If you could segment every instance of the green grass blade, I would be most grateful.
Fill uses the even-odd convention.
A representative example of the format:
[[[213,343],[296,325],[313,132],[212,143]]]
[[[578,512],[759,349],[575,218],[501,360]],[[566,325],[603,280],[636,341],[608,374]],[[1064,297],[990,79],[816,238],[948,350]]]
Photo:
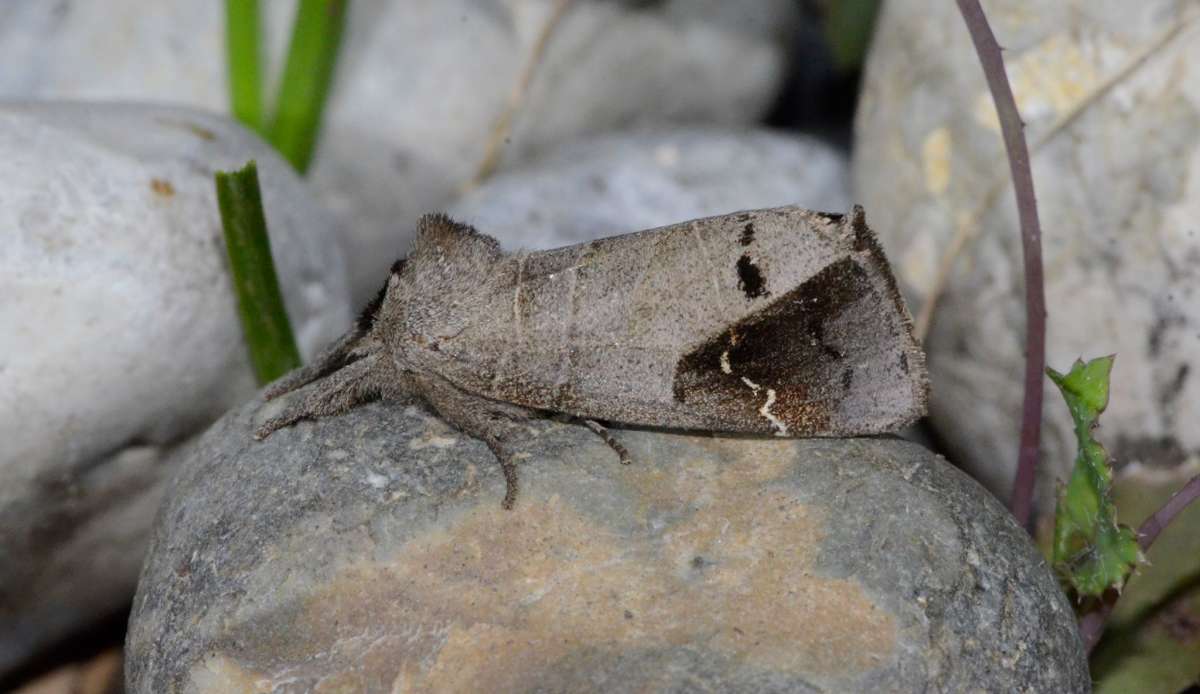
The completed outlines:
[[[306,171],[311,159],[326,99],[333,74],[347,7],[349,0],[300,0],[293,28],[288,55],[268,137],[276,148],[301,173]]]
[[[857,70],[863,63],[870,44],[879,7],[879,0],[836,0],[829,4],[825,20],[825,34],[836,68],[842,71]]]
[[[1107,451],[1091,436],[1100,415],[1107,406],[1109,394],[1109,378],[1114,358],[1109,356],[1087,362],[1077,361],[1066,375],[1047,368],[1048,375],[1061,391],[1073,418],[1078,444],[1078,452],[1070,481],[1060,492],[1056,512],[1052,563],[1062,576],[1080,596],[1098,596],[1109,588],[1122,586],[1127,576],[1142,558],[1134,532],[1128,527],[1116,523],[1116,509],[1112,499],[1112,471]]]
[[[231,108],[235,118],[250,128],[262,134],[265,128],[265,115],[263,110],[261,56],[258,0],[225,0],[226,22],[226,45]]]
[[[215,181],[218,201],[243,330],[256,377],[260,385],[270,382],[300,365],[301,361],[279,287],[272,257],[255,164],[252,160],[242,170],[215,173]]]

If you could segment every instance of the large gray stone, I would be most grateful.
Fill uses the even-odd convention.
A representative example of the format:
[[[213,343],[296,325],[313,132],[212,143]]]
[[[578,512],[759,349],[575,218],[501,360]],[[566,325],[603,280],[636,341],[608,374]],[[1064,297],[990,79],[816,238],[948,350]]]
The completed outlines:
[[[463,197],[450,208],[450,215],[498,238],[505,249],[547,249],[733,211],[796,204],[815,210],[846,212],[850,205],[848,160],[844,154],[815,139],[784,134],[760,128],[650,127],[582,139],[556,148],[528,162],[501,173],[480,188]]]
[[[1173,467],[1200,453],[1200,383],[1194,367],[1200,357],[1200,138],[1200,44],[1195,3],[1178,0],[1144,2],[1046,3],[1030,0],[994,0],[984,4],[1000,42],[1031,147],[1034,179],[1044,232],[1049,364],[1064,371],[1075,358],[1117,353],[1110,403],[1100,436],[1118,461]],[[885,3],[867,68],[857,124],[854,169],[856,189],[917,309],[932,291],[939,260],[960,236],[968,241],[940,298],[926,346],[932,380],[931,420],[960,462],[997,493],[1007,496],[1017,456],[1025,333],[1022,257],[1014,199],[994,107],[963,22],[954,4],[895,0]],[[1045,511],[1053,507],[1054,478],[1067,478],[1076,448],[1072,426],[1059,394],[1047,383],[1039,501]]]
[[[0,338],[0,674],[42,646],[124,605],[132,594],[151,521],[161,495],[165,452],[253,393],[256,387],[238,321],[214,191],[213,172],[257,159],[276,263],[285,301],[303,353],[310,354],[343,330],[351,318],[343,257],[330,223],[291,169],[253,135],[224,118],[185,109],[104,104],[0,104]]]
[[[365,300],[376,290],[376,279],[407,246],[417,215],[447,205],[478,169],[494,126],[504,113],[557,0],[358,0],[351,2],[339,66],[311,176],[326,206],[335,212],[348,240],[356,300]],[[787,47],[800,18],[793,0],[673,0],[653,2],[573,1],[550,37],[504,147],[502,160],[514,161],[542,147],[640,120],[681,120],[740,124],[756,119],[770,106],[785,70]],[[222,3],[107,0],[102,3],[4,0],[0,14],[0,95],[164,101],[228,111]],[[293,3],[263,2],[270,73],[282,66]]]
[[[616,431],[636,460],[628,467],[584,428],[545,420],[530,427],[516,510],[500,510],[504,486],[495,461],[482,443],[463,437],[418,407],[381,403],[277,432],[264,442],[252,441],[251,430],[281,405],[252,401],[224,418],[178,455],[185,460],[160,517],[135,601],[127,644],[127,685],[130,692],[323,691],[1088,691],[1090,678],[1070,606],[1026,534],[985,490],[924,448],[898,440],[784,440]]]

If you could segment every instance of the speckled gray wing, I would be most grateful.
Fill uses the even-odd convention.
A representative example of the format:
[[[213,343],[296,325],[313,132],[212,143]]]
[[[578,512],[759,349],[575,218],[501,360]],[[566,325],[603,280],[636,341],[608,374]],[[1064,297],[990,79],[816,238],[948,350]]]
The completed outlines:
[[[497,256],[486,277],[474,278],[475,296],[462,302],[470,310],[457,312],[455,330],[433,346],[438,355],[429,363],[438,373],[465,390],[520,405],[627,424],[799,436],[851,435],[894,431],[925,414],[927,383],[923,354],[912,336],[909,318],[884,257],[859,208],[845,217],[783,206],[708,218],[550,251]]]

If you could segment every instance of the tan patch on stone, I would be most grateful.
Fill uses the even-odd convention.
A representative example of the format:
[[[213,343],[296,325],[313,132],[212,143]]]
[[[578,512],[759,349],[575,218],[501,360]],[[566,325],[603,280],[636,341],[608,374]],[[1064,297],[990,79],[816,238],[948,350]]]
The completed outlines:
[[[13,690],[13,694],[106,694],[121,690],[123,657],[120,648],[110,648],[87,660],[67,664],[55,668],[50,672],[23,683]]]
[[[447,435],[442,435],[441,433],[426,429],[422,434],[422,436],[411,440],[408,445],[411,450],[422,450],[428,448],[448,449],[454,446],[458,443],[458,437]]]
[[[173,197],[175,194],[175,190],[172,184],[168,181],[164,179],[152,178],[150,182],[150,186],[152,191],[157,194],[164,197]]]
[[[1023,119],[1027,122],[1043,117],[1057,118],[1069,112],[1085,100],[1103,82],[1099,68],[1105,52],[1112,49],[1096,38],[1083,43],[1066,34],[1055,34],[1014,58],[1006,53],[1006,66],[1015,100]],[[990,92],[985,88],[975,98],[974,115],[976,122],[999,133],[999,121]]]
[[[638,519],[646,519],[649,514],[689,503],[708,503],[718,472],[718,462],[707,458],[694,458],[678,465],[662,466],[650,464],[633,464],[622,470],[622,480],[627,490],[634,498]]]
[[[672,519],[659,533],[627,537],[579,513],[560,497],[538,498],[527,490],[514,513],[486,503],[407,543],[389,565],[365,564],[343,570],[303,606],[281,636],[304,642],[303,650],[340,653],[337,660],[359,672],[369,667],[396,691],[511,691],[532,687],[560,662],[584,650],[617,652],[691,645],[758,668],[817,676],[849,676],[881,666],[893,658],[897,628],[891,616],[875,606],[856,581],[817,576],[812,561],[823,534],[823,518],[782,486],[773,489],[769,481],[784,476],[796,462],[789,446],[767,440],[738,465],[692,464],[632,467],[640,514]],[[362,647],[349,642],[371,632],[390,641],[369,664],[356,655]]]
[[[938,263],[942,248],[932,234],[918,234],[909,238],[908,243],[898,254],[896,262],[902,269],[903,276],[909,279],[908,284],[917,296],[924,300],[933,292],[936,282]]]
[[[155,120],[160,124],[185,130],[197,137],[206,141],[212,141],[216,140],[216,134],[212,130],[191,122],[166,118],[159,118]]]
[[[248,693],[269,692],[274,688],[275,684],[261,673],[250,671],[232,659],[221,655],[211,655],[194,665],[189,673],[189,682],[185,691],[191,694],[224,694],[232,692],[244,692]]]
[[[922,145],[922,163],[926,188],[928,192],[934,195],[942,195],[947,191],[950,182],[951,168],[952,139],[949,129],[945,127],[939,127],[928,134],[925,138]]]
[[[316,694],[359,694],[369,690],[363,678],[359,673],[349,670],[342,670],[318,681],[312,690]]]

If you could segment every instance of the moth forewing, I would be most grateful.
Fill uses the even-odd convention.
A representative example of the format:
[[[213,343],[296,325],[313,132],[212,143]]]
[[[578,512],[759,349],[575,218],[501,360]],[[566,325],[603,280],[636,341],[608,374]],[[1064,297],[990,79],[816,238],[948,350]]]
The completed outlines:
[[[636,425],[799,436],[852,435],[894,430],[924,414],[925,368],[886,262],[859,210],[849,216],[815,213],[795,206],[733,213],[549,251],[506,255],[470,287],[469,315],[454,321],[465,328],[437,344],[428,366],[466,391],[528,407]]]
[[[872,341],[874,353],[860,363],[855,373],[854,397],[847,397],[841,403],[845,420],[876,423],[874,433],[893,432],[912,423],[927,412],[929,385],[924,352],[913,334],[912,320],[878,239],[867,225],[862,207],[856,205],[844,222],[848,232],[852,234],[855,258],[865,269],[874,287],[874,294],[885,305],[869,310],[876,318],[878,338]],[[865,337],[868,333],[852,327],[850,331]]]

